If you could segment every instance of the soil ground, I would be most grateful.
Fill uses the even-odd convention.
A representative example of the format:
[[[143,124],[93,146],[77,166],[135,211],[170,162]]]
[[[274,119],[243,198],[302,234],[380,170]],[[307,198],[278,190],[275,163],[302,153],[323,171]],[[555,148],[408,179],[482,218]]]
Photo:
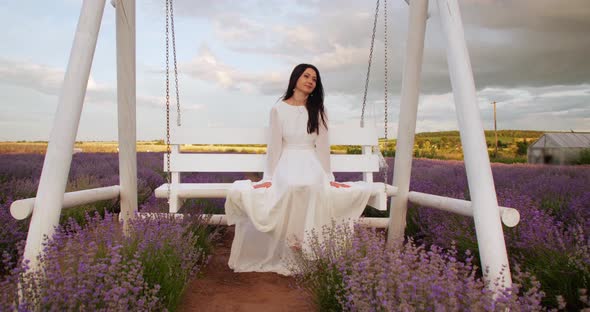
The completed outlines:
[[[296,288],[294,279],[273,273],[260,273],[256,272],[240,273],[233,272],[227,265],[234,233],[234,227],[230,226],[216,245],[213,255],[202,276],[191,281],[184,294],[178,311],[237,311],[241,312],[252,311],[316,311],[309,294],[302,290]]]

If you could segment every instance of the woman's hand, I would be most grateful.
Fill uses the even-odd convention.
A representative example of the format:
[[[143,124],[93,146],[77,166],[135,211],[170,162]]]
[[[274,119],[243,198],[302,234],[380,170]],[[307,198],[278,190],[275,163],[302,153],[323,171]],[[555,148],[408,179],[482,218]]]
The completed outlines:
[[[267,188],[271,187],[272,183],[269,181],[270,182],[266,182],[254,185],[253,187],[254,189],[263,188]]]
[[[341,187],[344,188],[349,188],[350,186],[346,184],[342,183],[334,182],[336,181],[331,181],[330,184],[332,187],[341,188]]]

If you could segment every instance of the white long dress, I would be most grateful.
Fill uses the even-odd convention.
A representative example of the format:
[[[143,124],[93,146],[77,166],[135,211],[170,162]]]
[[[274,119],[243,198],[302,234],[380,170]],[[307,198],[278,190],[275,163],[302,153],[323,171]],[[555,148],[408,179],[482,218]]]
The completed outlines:
[[[364,182],[346,182],[351,188],[339,188],[331,187],[329,182],[334,180],[330,165],[330,147],[327,130],[320,121],[320,133],[307,134],[308,113],[304,106],[294,106],[281,101],[271,108],[270,119],[270,139],[267,146],[267,158],[263,181],[272,181],[272,187],[254,189],[252,180],[235,181],[227,196],[225,206],[226,214],[229,225],[235,224],[235,233],[228,264],[235,272],[274,272],[284,275],[290,275],[289,262],[292,246],[298,245],[305,250],[307,246],[306,236],[312,229],[321,230],[322,226],[331,224],[333,218],[337,223],[357,219],[365,208],[372,191],[371,185]]]

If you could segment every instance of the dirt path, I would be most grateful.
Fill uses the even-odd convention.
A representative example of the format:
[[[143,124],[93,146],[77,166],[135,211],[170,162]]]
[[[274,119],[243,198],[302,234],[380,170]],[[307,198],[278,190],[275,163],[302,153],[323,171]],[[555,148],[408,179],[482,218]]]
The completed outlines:
[[[308,294],[293,287],[294,279],[273,273],[235,273],[227,266],[233,235],[233,227],[229,227],[224,236],[216,247],[213,257],[204,272],[204,276],[192,281],[185,292],[178,310],[183,311],[268,311],[315,311]]]

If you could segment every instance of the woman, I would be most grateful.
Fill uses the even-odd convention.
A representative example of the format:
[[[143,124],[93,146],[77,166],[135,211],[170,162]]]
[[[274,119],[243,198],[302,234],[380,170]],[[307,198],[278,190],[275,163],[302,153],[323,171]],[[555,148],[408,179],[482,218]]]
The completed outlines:
[[[328,133],[325,110],[323,103],[323,88],[319,72],[315,66],[307,64],[299,64],[292,72],[287,90],[282,98],[283,103],[289,104],[285,110],[282,105],[276,106],[271,110],[270,123],[271,138],[267,150],[267,167],[264,173],[263,183],[253,186],[256,188],[272,186],[272,177],[281,159],[281,167],[286,170],[278,170],[279,177],[286,185],[299,184],[319,184],[324,176],[323,171],[333,187],[349,187],[348,185],[335,182],[330,166],[330,146],[328,142]],[[279,110],[289,119],[282,122],[279,116]],[[309,161],[308,167],[299,159],[305,159]],[[288,153],[283,156],[283,145]],[[287,139],[287,144],[283,144],[283,136]],[[315,151],[315,156],[311,155],[311,151]],[[306,127],[302,126],[306,120]],[[293,165],[300,165],[295,169]],[[306,174],[302,170],[310,171]],[[307,133],[302,133],[305,128]],[[302,152],[290,152],[298,150]],[[289,161],[292,157],[291,166]],[[284,124],[287,128],[283,129]]]
[[[371,193],[370,185],[362,182],[340,183],[335,181],[330,164],[330,148],[326,113],[323,102],[324,94],[319,71],[315,66],[308,64],[300,64],[292,71],[288,87],[281,101],[273,106],[270,115],[270,134],[267,149],[266,165],[262,182],[254,185],[248,180],[235,182],[228,194],[225,207],[229,224],[236,224],[235,235],[228,264],[235,271],[241,272],[250,271],[275,272],[289,276],[288,263],[291,249],[306,249],[305,234],[311,230],[330,224],[333,219],[341,220],[358,218],[365,207]]]

